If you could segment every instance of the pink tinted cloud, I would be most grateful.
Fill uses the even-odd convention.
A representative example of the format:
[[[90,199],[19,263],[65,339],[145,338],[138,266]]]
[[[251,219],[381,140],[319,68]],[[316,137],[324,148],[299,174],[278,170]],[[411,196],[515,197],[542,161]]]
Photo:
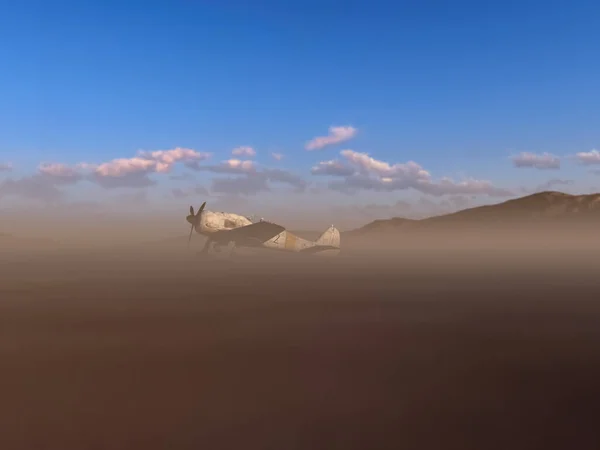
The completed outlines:
[[[351,126],[332,126],[328,128],[330,133],[326,136],[319,136],[314,138],[306,143],[305,149],[311,151],[321,149],[327,146],[338,144],[352,139],[357,133],[357,129]]]
[[[236,156],[247,157],[252,157],[256,156],[256,152],[252,147],[248,146],[241,146],[232,150],[232,155]]]
[[[362,153],[351,150],[344,150],[339,153],[345,158],[346,165],[337,160],[325,161],[314,167],[312,173],[316,175],[328,175],[339,178],[328,184],[331,189],[349,193],[359,190],[388,191],[388,192],[407,189],[411,188],[420,192],[436,196],[449,195],[473,195],[508,196],[513,195],[510,191],[496,187],[490,182],[485,180],[470,179],[455,181],[449,178],[443,178],[437,182],[432,179],[431,174],[416,162],[398,163],[392,164],[388,162],[376,159],[366,153]]]
[[[593,165],[600,164],[600,151],[594,149],[588,152],[580,152],[575,155],[576,159],[581,163],[585,165]]]

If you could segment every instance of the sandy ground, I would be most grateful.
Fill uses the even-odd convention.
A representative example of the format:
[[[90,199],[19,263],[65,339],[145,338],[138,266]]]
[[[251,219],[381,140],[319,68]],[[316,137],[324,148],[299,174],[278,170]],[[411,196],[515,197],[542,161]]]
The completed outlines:
[[[85,252],[4,255],[0,260],[0,444],[1,450],[174,449],[554,449],[600,449],[600,278],[595,255],[488,253],[485,258],[472,252],[454,253],[431,251],[389,256],[294,259],[287,257],[240,258],[234,263],[196,260],[185,255],[151,253],[107,254]]]

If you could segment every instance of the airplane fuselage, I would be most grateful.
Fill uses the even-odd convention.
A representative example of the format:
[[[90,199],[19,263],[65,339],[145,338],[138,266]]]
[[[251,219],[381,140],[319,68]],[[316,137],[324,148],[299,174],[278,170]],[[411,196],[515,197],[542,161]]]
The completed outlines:
[[[233,213],[208,211],[206,210],[201,213],[200,219],[195,226],[195,231],[199,234],[206,236],[210,239],[213,234],[219,231],[230,230],[250,225],[253,223],[249,218]],[[287,230],[285,230],[262,243],[258,244],[251,241],[247,242],[244,246],[255,246],[278,250],[298,252],[317,245],[315,242],[304,239],[294,234]],[[227,245],[227,242],[218,242],[216,244]]]
[[[316,245],[316,243],[309,241],[298,236],[287,230],[283,231],[267,241],[263,243],[264,247],[277,250],[300,252],[305,249]]]
[[[218,231],[229,230],[249,225],[253,223],[250,219],[244,216],[232,213],[207,211],[206,210],[201,213],[199,222],[195,227],[196,232],[207,237]]]

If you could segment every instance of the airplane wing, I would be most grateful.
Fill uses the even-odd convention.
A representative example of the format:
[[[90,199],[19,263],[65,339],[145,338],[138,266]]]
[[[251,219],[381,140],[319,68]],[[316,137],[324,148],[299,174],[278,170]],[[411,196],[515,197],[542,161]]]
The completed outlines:
[[[242,243],[247,242],[264,243],[286,229],[282,226],[264,221],[229,230],[223,230],[215,232],[211,235],[211,239],[217,241]]]

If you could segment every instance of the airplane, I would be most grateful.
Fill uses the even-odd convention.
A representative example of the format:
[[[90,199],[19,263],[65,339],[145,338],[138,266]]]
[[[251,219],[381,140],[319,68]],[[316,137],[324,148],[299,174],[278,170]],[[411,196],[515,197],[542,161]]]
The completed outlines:
[[[193,206],[190,206],[189,215],[185,218],[191,226],[188,242],[189,247],[194,230],[207,238],[204,247],[199,254],[208,254],[210,250],[221,253],[223,245],[229,247],[231,256],[236,247],[250,247],[309,254],[319,253],[325,251],[340,251],[340,231],[332,225],[315,242],[299,237],[287,230],[283,226],[262,220],[254,222],[247,217],[232,213],[205,210],[206,202],[204,202],[195,214]]]

